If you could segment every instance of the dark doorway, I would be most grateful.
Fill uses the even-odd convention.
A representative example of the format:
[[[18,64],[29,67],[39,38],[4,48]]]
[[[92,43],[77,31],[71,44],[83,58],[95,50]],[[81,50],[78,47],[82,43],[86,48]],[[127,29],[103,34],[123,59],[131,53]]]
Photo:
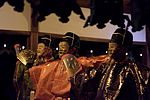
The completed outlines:
[[[26,48],[27,46],[27,40],[28,36],[24,35],[19,35],[11,34],[13,35],[9,34],[1,33],[0,36],[0,48],[6,47],[9,48],[14,48],[12,47],[16,44],[20,44],[22,47]]]
[[[106,54],[107,49],[108,47],[108,43],[103,42],[99,42],[85,41],[82,40],[80,43],[80,47],[79,54],[81,56],[88,56],[86,57],[92,56],[96,56]]]

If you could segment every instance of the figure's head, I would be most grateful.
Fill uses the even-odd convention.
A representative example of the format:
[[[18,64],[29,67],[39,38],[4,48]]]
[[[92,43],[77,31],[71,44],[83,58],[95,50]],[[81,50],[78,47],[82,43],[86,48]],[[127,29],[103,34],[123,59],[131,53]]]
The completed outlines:
[[[118,48],[124,47],[125,48],[129,50],[131,47],[133,43],[133,36],[131,32],[127,31],[126,30],[122,28],[117,28],[119,29],[116,29],[114,33],[112,35],[111,39],[109,43],[108,52],[109,50],[108,54],[112,55],[110,54],[114,53],[114,51]]]
[[[59,44],[59,57],[62,57],[63,55],[68,53],[69,49],[69,43],[65,41],[61,41]]]
[[[37,56],[41,56],[44,52],[45,47],[46,47],[44,43],[38,43],[37,50]]]
[[[67,32],[64,36],[59,44],[59,57],[60,57],[65,54],[68,53],[69,53],[73,54],[77,52],[77,51],[80,47],[80,40],[79,36],[71,32]]]
[[[50,47],[51,41],[51,37],[48,35],[44,35],[46,36],[41,36],[39,39],[38,45],[37,48],[37,56],[41,56],[44,52],[45,47]]]
[[[21,50],[21,45],[18,43],[14,45],[14,48],[16,52],[16,55],[18,55]]]

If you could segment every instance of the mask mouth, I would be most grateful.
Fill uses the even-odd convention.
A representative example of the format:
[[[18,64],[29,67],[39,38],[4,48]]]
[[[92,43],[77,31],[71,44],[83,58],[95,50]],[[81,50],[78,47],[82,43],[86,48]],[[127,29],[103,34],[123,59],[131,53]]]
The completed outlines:
[[[110,55],[113,54],[113,50],[108,50],[108,54]]]
[[[108,50],[108,55],[112,55],[116,50],[110,50],[112,49]]]
[[[39,56],[43,54],[44,53],[39,50],[37,50],[37,55]]]
[[[60,57],[65,54],[67,54],[67,50],[59,50],[59,55]]]

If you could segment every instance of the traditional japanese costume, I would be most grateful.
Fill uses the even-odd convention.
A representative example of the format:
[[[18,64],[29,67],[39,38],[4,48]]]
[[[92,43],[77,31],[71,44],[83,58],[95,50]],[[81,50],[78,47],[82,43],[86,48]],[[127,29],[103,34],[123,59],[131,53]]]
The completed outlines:
[[[70,99],[73,100],[95,100],[96,94],[97,96],[97,91],[102,74],[102,73],[104,66],[105,62],[110,58],[106,55],[99,55],[101,56],[89,57],[80,57],[78,58],[78,62],[81,66],[82,68],[77,74],[76,73],[74,77],[72,77],[71,82],[72,88],[71,86],[70,95]]]
[[[70,78],[74,76],[78,70],[80,70],[81,67],[80,66],[78,63],[77,58],[73,55],[68,53],[61,56],[60,59],[50,62],[46,63],[41,66],[35,67],[35,69],[33,69],[34,67],[30,69],[30,74],[31,76],[33,81],[34,81],[36,89],[35,94],[34,100],[56,100],[60,99],[67,100],[69,97],[70,99],[70,89],[71,87]],[[69,44],[70,48],[74,48],[72,47],[78,48],[79,44],[79,37],[70,32],[68,32],[67,34],[66,32],[64,39],[63,37],[63,41],[70,41]],[[32,72],[37,71],[38,73],[37,75],[35,74]],[[73,54],[73,51],[69,51],[72,52]],[[34,74],[32,75],[31,75],[32,73]],[[36,75],[35,77],[33,76]]]
[[[133,40],[132,34],[128,31],[126,31],[123,29],[117,29],[113,35],[112,36],[110,43],[117,43],[117,45],[118,45],[116,49],[113,53],[110,58],[110,61],[106,63],[105,67],[103,72],[105,73],[102,78],[100,82],[99,87],[97,94],[96,100],[143,100],[143,94],[147,86],[148,81],[150,72],[149,73],[149,68],[141,65],[137,64],[129,51],[132,44]],[[126,54],[128,51],[128,56],[126,56]]]
[[[14,77],[14,83],[16,87],[17,95],[17,100],[29,100],[30,94],[31,88],[32,90],[32,85],[31,81],[29,77],[28,69],[31,67],[32,67],[35,57],[35,52],[31,51],[33,50],[26,49],[24,50],[22,50],[17,56],[18,60],[16,64],[16,67]]]

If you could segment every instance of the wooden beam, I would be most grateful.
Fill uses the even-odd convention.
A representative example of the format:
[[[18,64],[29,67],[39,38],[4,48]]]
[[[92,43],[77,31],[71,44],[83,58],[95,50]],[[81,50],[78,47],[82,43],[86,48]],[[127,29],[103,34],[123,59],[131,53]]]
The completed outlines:
[[[130,0],[123,0],[124,13],[126,13],[130,14],[131,13],[131,9]]]
[[[0,29],[0,34],[4,34],[13,35],[24,35],[29,36],[30,34],[30,32],[26,31],[20,31],[8,30]]]
[[[82,7],[89,8],[89,1],[91,0],[77,0],[77,2],[81,8]]]
[[[91,0],[77,0],[77,3],[81,6],[79,7],[89,8],[90,6],[89,1]],[[125,14],[126,13],[130,13],[130,0],[123,0],[123,5]]]

